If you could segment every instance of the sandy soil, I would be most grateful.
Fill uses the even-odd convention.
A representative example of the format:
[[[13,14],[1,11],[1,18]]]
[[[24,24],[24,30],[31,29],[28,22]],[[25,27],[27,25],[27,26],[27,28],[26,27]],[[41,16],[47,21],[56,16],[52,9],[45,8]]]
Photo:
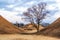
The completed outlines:
[[[60,40],[59,38],[50,37],[39,35],[27,35],[15,34],[0,34],[0,40]]]

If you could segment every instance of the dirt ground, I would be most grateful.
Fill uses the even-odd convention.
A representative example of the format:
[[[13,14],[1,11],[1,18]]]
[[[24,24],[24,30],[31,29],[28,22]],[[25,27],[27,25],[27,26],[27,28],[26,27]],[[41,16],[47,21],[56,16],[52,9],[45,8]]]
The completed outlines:
[[[60,40],[59,38],[50,37],[46,36],[38,35],[27,35],[15,34],[0,34],[0,40]]]

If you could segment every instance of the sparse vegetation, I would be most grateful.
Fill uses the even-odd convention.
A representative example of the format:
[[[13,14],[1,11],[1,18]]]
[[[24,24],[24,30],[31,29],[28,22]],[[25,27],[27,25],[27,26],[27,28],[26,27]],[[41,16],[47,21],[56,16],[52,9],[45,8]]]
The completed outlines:
[[[1,16],[0,17],[0,33],[3,34],[1,33],[6,34],[14,33],[18,33],[22,32],[22,30],[15,26],[11,23],[5,19]]]
[[[15,26],[20,27],[24,26],[24,24],[22,23],[14,23]]]
[[[14,25],[5,19],[1,16],[0,17],[0,40],[60,40],[60,18],[55,21],[51,24],[46,27],[41,27],[43,26],[39,24],[41,23],[43,19],[45,19],[47,14],[50,13],[46,10],[45,6],[46,8],[46,3],[41,3],[35,6],[32,6],[30,9],[29,7],[26,13],[25,11],[23,15],[26,17],[23,19],[30,21],[32,23],[30,24],[23,25],[25,24],[21,23],[20,24],[16,22]],[[46,26],[48,24],[47,22]],[[18,26],[18,27],[17,28],[17,26]],[[22,26],[23,26],[23,27],[22,28]],[[55,39],[55,37],[56,37],[56,38]]]
[[[37,32],[41,31],[39,30],[39,26],[43,19],[45,19],[47,14],[49,13],[46,9],[46,3],[42,2],[41,3],[37,4],[39,5],[33,6],[30,8],[28,8],[27,12],[25,12],[22,14],[26,17],[24,19],[31,22],[31,23],[35,24],[36,22],[37,26],[34,27],[37,29]]]
[[[59,18],[47,27],[39,32],[41,32],[41,34],[50,36],[59,37],[60,39],[60,18]]]

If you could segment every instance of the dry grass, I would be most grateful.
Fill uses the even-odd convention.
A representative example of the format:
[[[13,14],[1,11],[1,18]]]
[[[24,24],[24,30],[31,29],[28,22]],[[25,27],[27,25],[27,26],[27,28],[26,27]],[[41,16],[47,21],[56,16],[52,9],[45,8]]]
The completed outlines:
[[[4,35],[0,34],[0,40],[60,40],[60,39],[51,37],[39,35],[27,35],[15,34],[2,34]]]
[[[23,32],[23,31],[19,29],[19,28],[15,26],[11,23],[5,19],[1,16],[0,17],[0,33],[4,33],[2,34],[6,33],[4,34],[9,33],[18,33]]]
[[[33,33],[37,32],[37,27],[36,29],[37,24],[33,24],[29,23],[30,24],[26,24],[25,26],[18,28],[24,30],[26,34],[27,33]],[[40,24],[39,30],[41,30],[45,28],[41,25]]]
[[[59,37],[60,39],[60,18],[59,18],[47,27],[39,32],[41,32],[41,34],[42,34],[50,36]]]
[[[2,17],[0,15],[0,34],[1,32],[0,36],[0,40],[60,40],[60,39],[52,37],[45,36],[39,35],[26,35],[16,34],[14,33],[19,33],[24,32],[29,33],[36,32],[36,29],[32,26],[34,25],[29,25],[26,27],[26,30],[24,30],[25,28],[21,29],[23,28],[18,28],[6,20]],[[40,26],[42,30],[39,32],[46,35],[52,35],[57,36],[57,34],[60,38],[60,23],[60,19],[58,19],[59,21],[56,21],[50,25],[48,26],[50,27],[44,28],[41,26]],[[29,30],[27,29],[31,29],[34,28],[33,30]],[[13,33],[14,34],[9,34],[9,33]],[[3,33],[5,34],[2,34]],[[58,34],[58,33],[59,33],[59,34]]]
[[[21,28],[19,28],[14,25],[1,16],[0,17],[0,34],[6,34],[15,33],[13,34],[18,33],[23,33],[21,32],[25,33],[24,32],[28,33],[32,33],[37,31],[35,27],[33,26],[35,25],[29,24],[25,25],[25,27]],[[40,30],[43,29],[43,28],[40,24]],[[33,30],[30,30],[31,29]]]

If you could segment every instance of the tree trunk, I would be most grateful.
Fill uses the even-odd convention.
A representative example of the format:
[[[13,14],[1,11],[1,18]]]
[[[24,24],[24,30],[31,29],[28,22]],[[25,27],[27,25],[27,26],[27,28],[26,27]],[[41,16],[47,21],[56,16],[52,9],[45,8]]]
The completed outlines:
[[[37,32],[41,31],[39,29],[39,21],[38,21]]]

